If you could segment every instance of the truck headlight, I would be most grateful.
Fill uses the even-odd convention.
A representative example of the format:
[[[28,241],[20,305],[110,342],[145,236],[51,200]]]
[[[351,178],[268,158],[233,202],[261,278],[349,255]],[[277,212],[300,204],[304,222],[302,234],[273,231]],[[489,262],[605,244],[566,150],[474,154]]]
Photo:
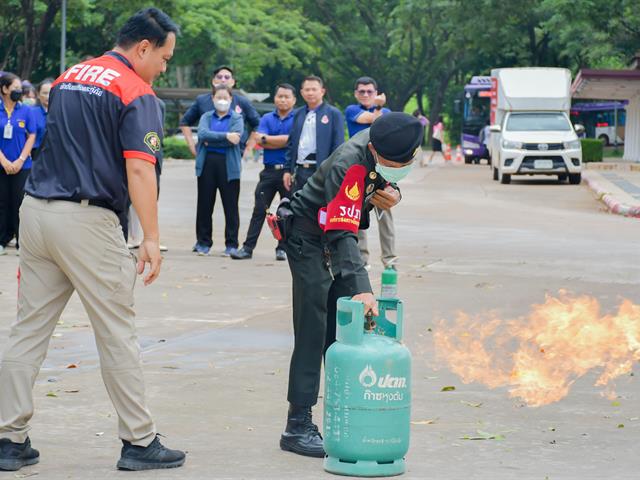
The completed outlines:
[[[502,140],[502,148],[505,149],[521,149],[522,147],[522,142],[518,142],[506,140]]]
[[[564,142],[564,148],[568,150],[574,150],[579,149],[581,148],[581,144],[580,140],[574,140],[572,141]]]

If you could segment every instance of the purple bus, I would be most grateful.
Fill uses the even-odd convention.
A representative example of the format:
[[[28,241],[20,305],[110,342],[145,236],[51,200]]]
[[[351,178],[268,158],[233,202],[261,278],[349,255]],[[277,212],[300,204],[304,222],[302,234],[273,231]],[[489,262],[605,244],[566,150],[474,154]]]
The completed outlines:
[[[490,114],[491,76],[473,76],[469,84],[464,87],[462,130],[462,137],[461,141],[462,149],[466,163],[479,163],[482,158],[487,159],[490,163],[489,153],[484,143],[484,129],[489,124]]]
[[[624,144],[626,117],[626,107],[629,101],[609,101],[607,102],[588,102],[574,103],[571,108],[571,119],[572,123],[579,123],[585,126],[586,137],[591,138],[596,138],[602,141],[605,146],[612,144]]]

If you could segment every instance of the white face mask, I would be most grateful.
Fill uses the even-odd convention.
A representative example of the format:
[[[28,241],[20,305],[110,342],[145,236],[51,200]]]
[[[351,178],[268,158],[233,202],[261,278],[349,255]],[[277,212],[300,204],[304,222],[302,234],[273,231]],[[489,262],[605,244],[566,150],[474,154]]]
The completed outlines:
[[[383,178],[389,182],[393,183],[397,183],[408,175],[413,167],[413,162],[403,167],[397,168],[390,167],[384,166],[379,163],[377,151],[375,154],[376,163],[375,168],[376,172],[380,174]]]
[[[229,110],[230,106],[230,101],[226,100],[216,100],[218,99],[214,100],[214,106],[218,111],[222,112],[226,112]]]

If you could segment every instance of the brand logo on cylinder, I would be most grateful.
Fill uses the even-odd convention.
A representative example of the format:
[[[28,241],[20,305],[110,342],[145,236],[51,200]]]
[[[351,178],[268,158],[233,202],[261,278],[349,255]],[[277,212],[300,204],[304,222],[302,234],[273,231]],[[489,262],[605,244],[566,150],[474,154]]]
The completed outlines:
[[[379,377],[370,365],[367,365],[359,375],[359,381],[362,386],[366,388],[372,387],[376,385],[380,388],[407,388],[407,384],[406,377],[395,377],[388,374],[382,377]]]

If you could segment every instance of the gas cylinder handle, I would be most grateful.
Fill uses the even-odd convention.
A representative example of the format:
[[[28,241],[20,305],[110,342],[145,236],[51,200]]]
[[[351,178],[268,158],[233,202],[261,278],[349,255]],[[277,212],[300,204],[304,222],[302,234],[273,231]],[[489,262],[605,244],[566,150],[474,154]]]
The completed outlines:
[[[337,324],[336,327],[336,339],[340,342],[348,344],[361,344],[364,336],[364,304],[359,301],[354,301],[349,297],[342,297],[337,300],[336,317]]]

